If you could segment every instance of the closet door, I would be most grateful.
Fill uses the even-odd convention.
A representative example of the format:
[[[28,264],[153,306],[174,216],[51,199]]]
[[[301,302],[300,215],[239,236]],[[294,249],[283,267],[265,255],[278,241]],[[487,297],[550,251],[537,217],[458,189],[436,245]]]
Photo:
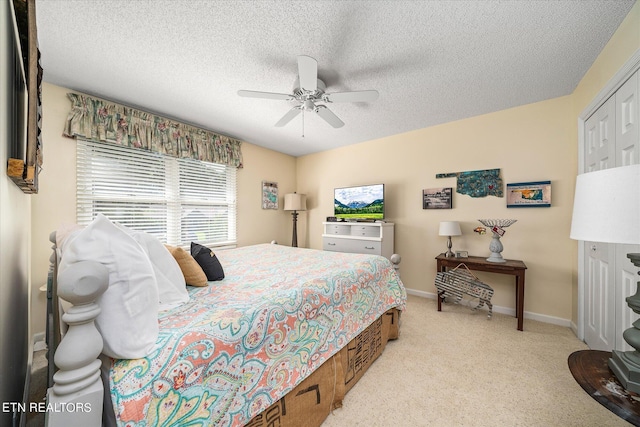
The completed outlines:
[[[585,264],[584,281],[585,298],[584,303],[584,324],[585,343],[592,349],[610,351],[616,346],[616,317],[615,272],[615,249],[606,243],[584,241]],[[589,172],[606,169],[614,166],[616,153],[615,144],[615,95],[607,100],[585,123],[585,172]]]
[[[640,163],[640,111],[638,103],[640,80],[640,72],[637,72],[618,89],[615,95],[616,110],[615,114],[616,130],[615,142],[616,150],[616,166],[625,166]],[[634,350],[622,338],[623,331],[631,326],[633,322],[640,317],[630,309],[626,303],[625,297],[635,294],[638,280],[637,269],[626,256],[629,253],[640,253],[640,245],[619,245],[610,245],[615,248],[615,287],[618,292],[616,296],[616,342],[615,349],[622,351]]]
[[[615,134],[616,157],[615,166],[626,166],[640,163],[639,158],[639,150],[638,146],[640,139],[640,129],[639,125],[640,117],[640,111],[638,101],[640,78],[640,72],[636,72],[632,77],[623,84],[617,91],[615,95],[616,136]]]
[[[614,94],[585,122],[586,132],[585,168],[584,171],[589,172],[606,169],[615,166],[616,158],[616,147],[615,143],[616,133],[615,117],[616,107],[615,101],[616,95]]]

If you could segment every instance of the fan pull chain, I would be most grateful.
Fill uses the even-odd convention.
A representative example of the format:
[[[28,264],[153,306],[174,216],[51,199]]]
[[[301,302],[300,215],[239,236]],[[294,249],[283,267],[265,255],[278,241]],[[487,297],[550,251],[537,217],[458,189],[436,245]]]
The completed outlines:
[[[305,137],[304,132],[304,118],[305,112],[303,108],[302,110],[302,138],[304,138]]]

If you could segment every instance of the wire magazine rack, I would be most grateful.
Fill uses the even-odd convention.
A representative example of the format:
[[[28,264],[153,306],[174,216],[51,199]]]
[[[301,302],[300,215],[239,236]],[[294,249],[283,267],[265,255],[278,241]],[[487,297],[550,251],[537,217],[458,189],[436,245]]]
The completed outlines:
[[[481,308],[486,304],[488,311],[488,319],[492,319],[492,305],[491,301],[494,291],[491,287],[478,279],[463,262],[456,267],[448,271],[436,273],[435,284],[439,298],[443,301],[447,298],[453,299],[455,303],[459,303],[465,294],[471,297],[480,299],[478,305],[471,310],[475,311]]]

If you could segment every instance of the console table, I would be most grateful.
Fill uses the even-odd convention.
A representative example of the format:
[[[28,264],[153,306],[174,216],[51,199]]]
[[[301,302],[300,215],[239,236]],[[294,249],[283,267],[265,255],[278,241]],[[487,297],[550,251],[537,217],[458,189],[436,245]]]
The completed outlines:
[[[502,263],[490,262],[484,257],[471,256],[463,258],[447,257],[442,253],[436,257],[437,263],[437,272],[443,272],[450,268],[454,268],[463,263],[471,270],[481,271],[502,274],[506,274],[515,276],[516,293],[516,307],[517,329],[523,331],[524,303],[525,271],[527,268],[523,261],[517,260],[508,260]],[[438,311],[441,311],[441,299],[438,295]]]

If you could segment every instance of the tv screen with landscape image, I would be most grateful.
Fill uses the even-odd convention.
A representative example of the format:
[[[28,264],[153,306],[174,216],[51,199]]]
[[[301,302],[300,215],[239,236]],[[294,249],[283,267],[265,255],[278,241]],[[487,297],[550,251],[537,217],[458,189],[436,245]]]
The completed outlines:
[[[377,184],[342,188],[336,188],[334,194],[334,217],[347,220],[380,220],[384,219],[384,184]]]

